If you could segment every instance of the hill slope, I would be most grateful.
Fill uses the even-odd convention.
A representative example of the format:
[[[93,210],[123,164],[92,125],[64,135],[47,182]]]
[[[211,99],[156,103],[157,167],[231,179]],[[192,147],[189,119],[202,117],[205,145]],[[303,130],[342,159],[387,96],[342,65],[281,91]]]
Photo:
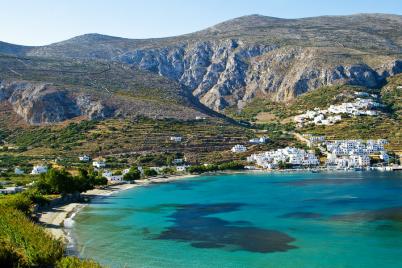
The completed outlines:
[[[31,57],[27,58],[0,55],[0,104],[6,110],[13,110],[30,124],[39,124],[54,123],[78,117],[93,119],[102,119],[110,117],[135,117],[140,115],[152,118],[170,118],[193,119],[202,114],[187,98],[178,85],[174,82],[149,72],[115,63],[98,62],[89,60],[57,60]]]
[[[402,72],[401,54],[402,50],[402,17],[397,15],[375,14],[360,14],[349,16],[331,16],[297,19],[283,19],[254,15],[234,19],[195,33],[169,38],[137,40],[91,34],[81,36],[47,46],[31,48],[26,55],[57,58],[87,58],[119,61],[135,67],[153,72],[178,82],[186,92],[193,95],[210,108],[220,111],[229,106],[241,107],[256,97],[262,97],[273,100],[286,101],[313,89],[325,86],[345,83],[370,87],[380,87],[388,76]]]

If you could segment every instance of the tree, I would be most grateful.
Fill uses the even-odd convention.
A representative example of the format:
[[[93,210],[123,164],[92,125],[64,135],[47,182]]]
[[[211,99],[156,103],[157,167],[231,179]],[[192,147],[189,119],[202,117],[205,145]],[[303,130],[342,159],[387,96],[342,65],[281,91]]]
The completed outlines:
[[[41,179],[44,180],[44,184],[48,184],[51,192],[49,193],[58,193],[65,194],[72,193],[76,191],[76,182],[71,174],[64,170],[61,170],[51,169],[44,175],[43,175]]]
[[[157,171],[153,170],[155,169],[145,168],[144,171],[144,175],[148,177],[158,176],[156,175],[158,175]]]
[[[137,167],[135,166],[134,166],[130,168],[129,172],[124,175],[123,178],[124,180],[129,181],[133,181],[137,180],[141,178],[141,174]]]
[[[93,188],[97,181],[97,177],[92,173],[90,173],[86,170],[80,168],[78,176],[73,176],[65,170],[50,169],[46,174],[42,174],[39,180],[36,185],[37,189],[44,194],[62,194],[62,195],[74,193],[79,193],[84,192]]]
[[[174,174],[175,172],[175,170],[173,168],[167,167],[163,169],[162,172],[164,174]]]

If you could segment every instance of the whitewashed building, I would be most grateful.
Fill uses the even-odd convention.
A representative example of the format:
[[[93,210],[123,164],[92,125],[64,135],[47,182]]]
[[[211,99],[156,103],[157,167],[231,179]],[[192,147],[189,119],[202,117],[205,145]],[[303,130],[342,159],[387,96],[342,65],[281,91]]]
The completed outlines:
[[[182,137],[180,136],[171,136],[170,139],[170,141],[177,142],[181,142],[182,141]]]
[[[249,142],[249,143],[254,144],[264,144],[268,142],[269,140],[269,138],[265,136],[262,136],[264,137],[250,139]]]
[[[176,171],[179,172],[185,172],[187,169],[188,167],[189,169],[190,165],[178,165],[180,166],[176,166]]]
[[[243,145],[238,144],[236,145],[233,147],[232,147],[231,151],[234,153],[242,153],[247,151],[247,148]]]
[[[254,154],[247,158],[247,161],[263,168],[270,169],[277,167],[279,163],[285,163],[296,166],[312,166],[319,165],[319,161],[317,157],[312,153],[306,152],[305,150],[292,147],[286,147],[286,148],[275,150],[273,150],[257,154]]]
[[[90,157],[87,155],[82,155],[84,156],[79,156],[79,161],[84,162],[89,162],[90,161]]]
[[[98,160],[100,161],[93,161],[93,164],[92,162],[93,167],[98,168],[98,169],[106,167],[106,163],[104,161]]]
[[[31,175],[37,175],[42,174],[47,172],[48,170],[47,166],[39,165],[35,165],[37,166],[34,166],[31,172]]]

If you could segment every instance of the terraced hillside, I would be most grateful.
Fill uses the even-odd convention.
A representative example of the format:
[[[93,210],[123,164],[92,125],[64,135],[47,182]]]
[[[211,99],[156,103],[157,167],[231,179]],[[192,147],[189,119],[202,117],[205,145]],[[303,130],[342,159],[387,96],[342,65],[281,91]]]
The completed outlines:
[[[9,148],[16,148],[16,154],[35,157],[40,156],[54,158],[58,157],[67,158],[72,158],[76,161],[78,156],[82,154],[88,154],[94,157],[99,156],[117,156],[126,155],[135,157],[139,155],[161,153],[185,153],[189,161],[194,162],[201,161],[211,153],[229,151],[232,146],[239,143],[244,144],[253,136],[253,132],[244,128],[231,125],[221,120],[184,121],[170,120],[155,120],[142,118],[134,121],[113,119],[101,121],[84,121],[62,125],[21,128],[16,129],[10,135],[6,135],[5,140]],[[179,143],[170,141],[170,137],[175,135],[183,136],[183,141]],[[9,149],[7,153],[11,153],[14,151]]]

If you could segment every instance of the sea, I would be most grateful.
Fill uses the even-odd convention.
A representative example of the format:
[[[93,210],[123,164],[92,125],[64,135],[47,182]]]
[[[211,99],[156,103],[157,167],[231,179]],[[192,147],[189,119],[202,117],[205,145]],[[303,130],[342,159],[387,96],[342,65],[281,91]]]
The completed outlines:
[[[201,176],[162,184],[153,184],[124,191],[102,199],[95,199],[75,216],[70,232],[78,255],[83,258],[91,258],[108,267],[163,268],[347,268],[398,268],[402,267],[402,172],[343,171],[314,173],[309,172],[269,173],[258,172]]]

